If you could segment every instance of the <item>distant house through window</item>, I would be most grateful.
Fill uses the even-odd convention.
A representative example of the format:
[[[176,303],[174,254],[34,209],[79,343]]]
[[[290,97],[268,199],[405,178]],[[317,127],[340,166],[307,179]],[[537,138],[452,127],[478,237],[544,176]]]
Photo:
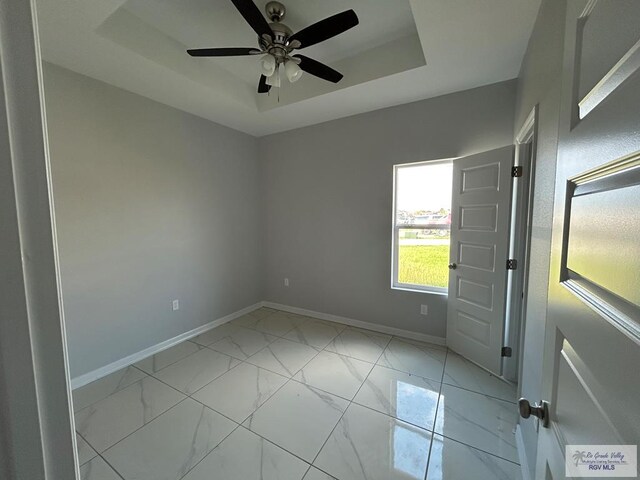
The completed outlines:
[[[450,239],[452,191],[452,160],[442,160],[398,165],[394,166],[394,196],[392,288],[446,293],[448,284],[448,271]]]

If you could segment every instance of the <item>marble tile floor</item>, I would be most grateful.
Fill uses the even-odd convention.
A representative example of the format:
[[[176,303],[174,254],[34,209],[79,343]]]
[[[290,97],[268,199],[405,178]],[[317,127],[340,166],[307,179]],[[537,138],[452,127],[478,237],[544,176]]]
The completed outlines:
[[[73,391],[79,462],[82,480],[465,480],[518,480],[520,476],[514,431],[517,417],[516,388],[491,375],[446,348],[276,310],[262,308]]]

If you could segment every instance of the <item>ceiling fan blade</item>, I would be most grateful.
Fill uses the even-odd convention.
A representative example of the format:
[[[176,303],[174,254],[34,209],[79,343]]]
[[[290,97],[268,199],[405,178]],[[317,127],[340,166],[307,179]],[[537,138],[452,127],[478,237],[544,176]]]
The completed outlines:
[[[261,75],[260,78],[258,86],[258,93],[267,93],[271,90],[271,86],[266,83],[267,76]]]
[[[304,71],[310,74],[318,77],[329,82],[337,83],[344,77],[341,73],[331,68],[324,64],[303,55],[296,54],[292,56],[301,60],[300,61],[299,67]]]
[[[273,39],[273,33],[267,21],[258,8],[252,0],[231,0],[234,5],[238,10],[247,22],[260,37],[266,34]]]
[[[219,57],[234,56],[253,55],[257,54],[262,53],[260,49],[254,48],[236,47],[238,48],[232,47],[234,48],[213,48],[195,49],[191,49],[187,50],[188,54],[194,57]]]
[[[348,10],[341,13],[334,15],[309,26],[296,33],[289,38],[289,41],[296,40],[302,45],[298,48],[305,48],[331,38],[344,32],[357,25],[359,22],[357,15],[353,10]]]

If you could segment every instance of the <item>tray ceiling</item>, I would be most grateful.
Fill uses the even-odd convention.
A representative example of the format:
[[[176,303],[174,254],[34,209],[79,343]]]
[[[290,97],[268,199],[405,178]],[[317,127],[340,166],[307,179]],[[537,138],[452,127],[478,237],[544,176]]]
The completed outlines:
[[[251,47],[257,45],[257,37],[229,0],[41,0],[37,5],[43,59],[89,76],[231,127],[259,136],[517,77],[540,0],[359,0],[289,0],[284,21],[294,31],[348,8],[354,8],[361,24],[341,35],[300,52],[340,70],[346,76],[339,84],[330,84],[305,73],[296,84],[285,83],[267,96],[256,93],[259,70],[258,57],[192,58],[185,53],[186,48],[237,46]],[[262,10],[266,0],[257,0],[257,5]]]

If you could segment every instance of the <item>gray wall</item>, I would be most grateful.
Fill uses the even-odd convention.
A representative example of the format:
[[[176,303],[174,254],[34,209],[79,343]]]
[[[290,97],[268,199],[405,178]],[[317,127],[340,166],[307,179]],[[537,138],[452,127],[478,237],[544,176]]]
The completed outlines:
[[[72,378],[105,365],[261,300],[263,275],[260,249],[259,172],[255,138],[52,65],[45,65],[45,88],[64,305]],[[172,312],[171,300],[180,299],[180,310]]]
[[[391,264],[392,171],[393,164],[461,156],[512,144],[516,81],[510,81],[427,100],[372,112],[262,138],[259,142],[263,180],[264,214],[266,221],[266,300],[441,337],[446,334],[446,296],[394,290],[390,288]],[[429,305],[429,315],[425,317],[419,314],[421,304]],[[284,287],[284,277],[290,278],[290,287]]]
[[[566,0],[543,0],[522,66],[518,82],[514,130],[517,132],[534,106],[538,105],[537,145],[535,160],[535,180],[532,225],[531,254],[525,326],[525,339],[520,386],[522,395],[532,401],[541,399],[541,376],[546,316],[549,273],[549,258],[553,209],[561,87],[562,53],[564,49],[564,35]],[[532,421],[521,421],[521,426],[525,447],[524,452],[527,456],[532,479],[537,449],[537,434]]]

